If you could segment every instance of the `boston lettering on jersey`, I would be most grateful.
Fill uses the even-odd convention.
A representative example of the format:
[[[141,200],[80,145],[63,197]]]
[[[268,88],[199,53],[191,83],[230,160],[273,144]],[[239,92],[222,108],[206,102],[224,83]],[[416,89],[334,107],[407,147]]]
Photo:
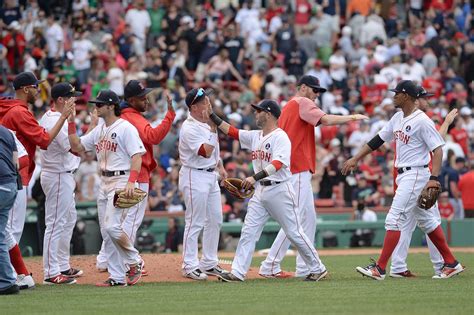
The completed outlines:
[[[257,159],[266,161],[267,162],[273,161],[272,160],[272,154],[268,152],[266,152],[262,150],[255,150],[257,151],[252,151],[252,156],[251,154],[252,160],[257,160]]]
[[[396,140],[398,140],[406,144],[408,144],[409,140],[410,140],[410,136],[406,135],[403,131],[399,130],[393,133],[395,141]]]
[[[104,139],[100,141],[95,145],[96,149],[96,153],[98,153],[103,150],[109,151],[116,152],[118,144],[115,142],[109,141],[108,139]]]

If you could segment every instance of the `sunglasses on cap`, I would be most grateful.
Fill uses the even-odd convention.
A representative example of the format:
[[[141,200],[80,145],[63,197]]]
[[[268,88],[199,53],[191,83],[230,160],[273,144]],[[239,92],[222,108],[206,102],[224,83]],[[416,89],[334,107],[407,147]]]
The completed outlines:
[[[193,105],[197,98],[202,96],[206,93],[205,92],[203,88],[199,88],[195,96],[189,106]]]

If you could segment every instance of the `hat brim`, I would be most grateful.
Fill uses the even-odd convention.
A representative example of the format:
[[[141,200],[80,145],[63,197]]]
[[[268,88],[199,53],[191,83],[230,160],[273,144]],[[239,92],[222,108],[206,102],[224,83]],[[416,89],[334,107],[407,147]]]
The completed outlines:
[[[434,93],[427,93],[419,96],[421,97],[419,98],[426,98],[431,97],[435,95]]]
[[[87,102],[90,103],[97,104],[112,105],[119,105],[117,104],[116,104],[104,101],[98,100],[91,100]]]
[[[389,89],[389,91],[396,93],[400,93],[400,91],[396,89]]]
[[[270,112],[264,108],[257,106],[259,105],[252,104],[251,105],[254,109],[263,111],[268,112]]]

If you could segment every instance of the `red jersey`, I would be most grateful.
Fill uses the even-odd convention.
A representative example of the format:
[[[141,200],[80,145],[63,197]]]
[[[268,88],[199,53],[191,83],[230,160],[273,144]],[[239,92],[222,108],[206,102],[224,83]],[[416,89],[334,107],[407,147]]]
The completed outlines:
[[[461,176],[460,179],[458,183],[458,187],[461,193],[462,202],[465,209],[474,210],[474,171],[469,171],[469,172]]]
[[[29,162],[27,176],[22,176],[23,185],[28,185],[35,168],[35,158],[36,146],[39,146],[41,149],[46,150],[50,141],[50,135],[44,128],[39,125],[37,121],[29,110],[27,104],[21,100],[15,99],[0,98],[0,124],[11,130],[15,131],[17,139],[23,144],[28,154]]]
[[[278,126],[286,132],[291,142],[291,154],[290,169],[293,174],[305,171],[315,172],[316,161],[315,142],[315,126],[319,124],[320,119],[326,114],[319,109],[313,101],[307,98],[296,96],[287,103],[283,109],[278,121]]]
[[[446,219],[450,217],[454,212],[454,208],[453,207],[448,200],[446,203],[442,202],[438,202],[438,206],[441,218]]]
[[[156,168],[157,164],[153,156],[153,145],[159,144],[165,137],[171,128],[172,123],[176,115],[174,112],[168,111],[164,119],[158,127],[153,128],[147,120],[142,116],[140,112],[133,108],[127,107],[121,111],[121,118],[131,123],[138,131],[140,138],[145,146],[146,152],[142,157],[142,164],[138,179],[138,183],[148,183],[150,179],[150,173]]]
[[[468,134],[466,130],[462,128],[454,128],[448,133],[452,136],[453,140],[461,146],[464,152],[464,154],[468,155],[469,154],[468,149]]]

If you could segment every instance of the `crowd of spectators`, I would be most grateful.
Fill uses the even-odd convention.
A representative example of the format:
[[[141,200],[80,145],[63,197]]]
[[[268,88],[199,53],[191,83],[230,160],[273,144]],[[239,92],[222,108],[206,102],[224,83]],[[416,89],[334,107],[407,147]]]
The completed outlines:
[[[180,127],[187,114],[184,98],[187,90],[197,86],[213,89],[212,102],[217,113],[238,128],[256,128],[250,104],[264,98],[276,99],[282,106],[294,95],[298,78],[304,74],[315,75],[328,91],[319,98],[319,105],[326,113],[346,115],[358,112],[370,116],[370,121],[317,128],[317,171],[313,178],[316,200],[332,205],[355,206],[362,197],[368,207],[389,205],[393,194],[393,147],[387,145],[363,161],[359,173],[345,177],[339,171],[344,160],[353,154],[387,122],[395,110],[389,89],[402,79],[414,80],[434,95],[426,112],[438,126],[450,109],[459,108],[459,115],[446,138],[443,184],[456,217],[462,218],[462,206],[474,214],[472,183],[458,184],[473,163],[474,127],[472,108],[474,104],[474,25],[470,0],[412,0],[408,1],[344,0],[263,0],[259,1],[215,0],[188,1],[128,0],[0,0],[0,38],[1,96],[13,96],[10,77],[21,71],[31,71],[47,81],[42,86],[41,98],[31,107],[38,120],[50,105],[49,86],[60,81],[69,81],[85,93],[78,101],[77,123],[85,133],[89,122],[87,100],[96,96],[101,89],[109,88],[122,97],[125,83],[132,79],[140,80],[149,87],[157,88],[146,118],[158,125],[167,110],[162,91],[169,90],[175,102],[177,114],[172,130],[154,152],[160,166],[152,177],[149,205],[151,211],[182,211],[185,204],[177,188],[179,162],[177,143]],[[229,175],[241,177],[252,172],[249,153],[239,149],[237,142],[220,135],[222,157]],[[78,200],[95,200],[97,180],[94,155],[84,155],[78,174]],[[243,220],[246,204],[223,194],[223,208],[226,220]]]

